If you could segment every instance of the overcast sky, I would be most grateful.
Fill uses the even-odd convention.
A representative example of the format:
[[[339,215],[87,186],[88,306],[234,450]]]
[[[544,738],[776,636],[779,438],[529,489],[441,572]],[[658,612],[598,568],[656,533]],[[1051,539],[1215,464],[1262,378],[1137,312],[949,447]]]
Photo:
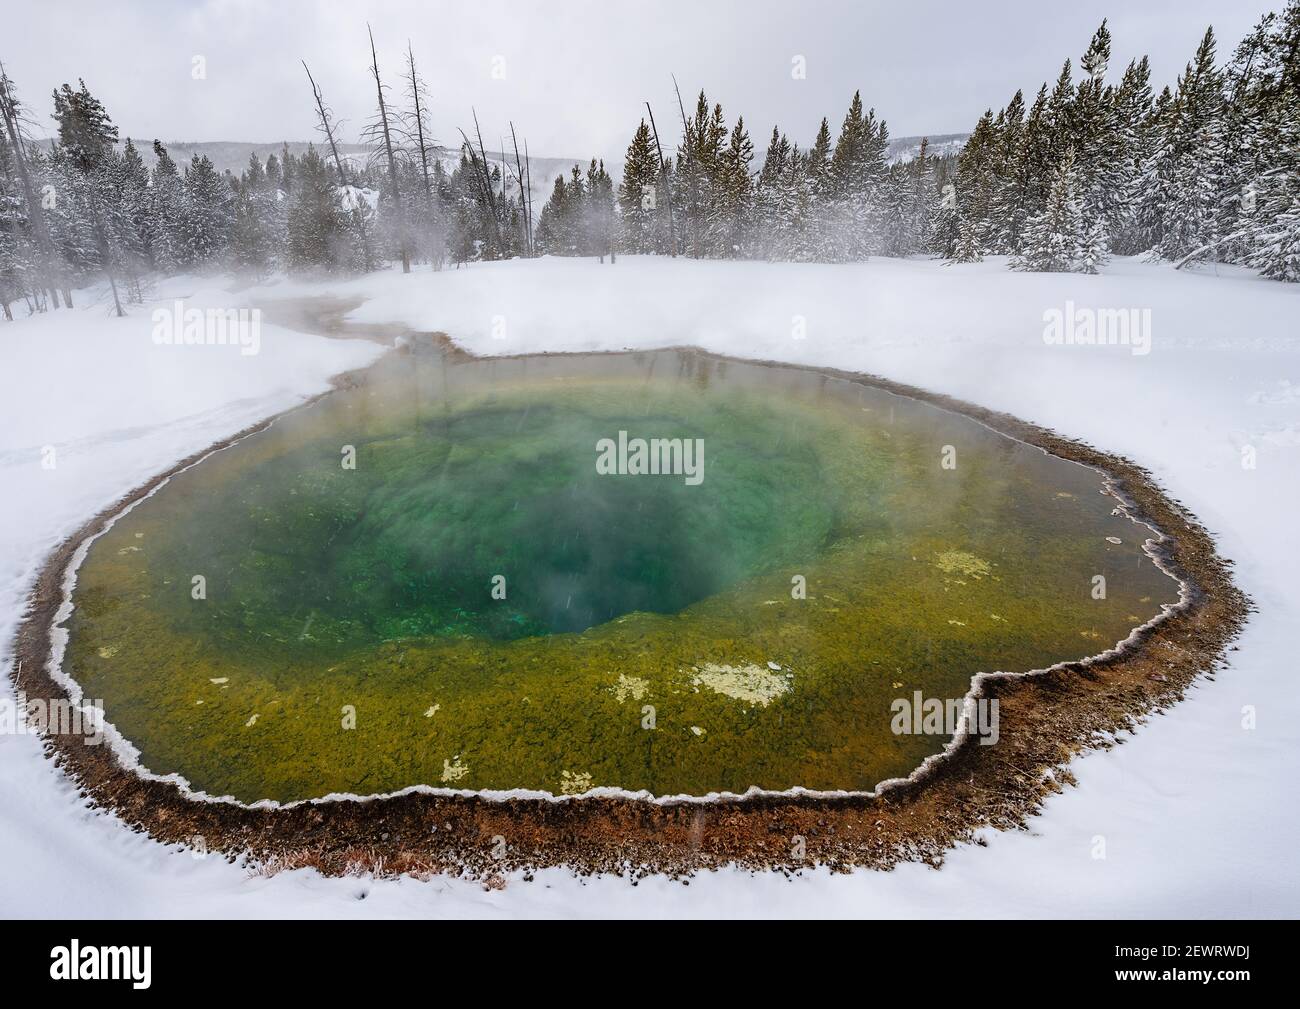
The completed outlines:
[[[671,74],[676,74],[688,103],[702,86],[729,118],[742,113],[760,149],[775,121],[801,143],[808,143],[824,114],[836,129],[854,89],[889,122],[891,136],[968,131],[986,106],[1001,107],[1018,86],[1029,92],[1056,75],[1065,56],[1076,60],[1103,17],[1111,18],[1114,77],[1133,56],[1150,54],[1155,85],[1174,82],[1207,25],[1214,24],[1224,58],[1262,13],[1282,5],[1263,0],[996,0],[939,3],[926,0],[644,0],[637,2],[570,0],[352,0],[334,3],[280,0],[5,0],[0,56],[37,120],[48,122],[51,89],[81,76],[105,103],[124,135],[145,139],[271,141],[312,139],[314,119],[300,60],[306,58],[351,141],[372,110],[374,94],[367,77],[366,21],[374,27],[381,69],[394,83],[408,38],[433,95],[433,121],[437,139],[451,143],[476,106],[490,147],[512,118],[534,154],[584,158],[596,153],[620,159],[648,99],[665,138],[678,135]],[[806,61],[806,79],[791,76],[796,56]],[[195,56],[205,59],[206,79],[193,78]]]

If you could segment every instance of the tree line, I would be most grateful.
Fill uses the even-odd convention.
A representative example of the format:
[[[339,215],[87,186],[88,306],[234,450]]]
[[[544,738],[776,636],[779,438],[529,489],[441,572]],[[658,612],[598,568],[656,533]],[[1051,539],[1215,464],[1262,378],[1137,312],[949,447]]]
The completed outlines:
[[[363,131],[371,154],[360,163],[339,156],[337,122],[309,66],[303,65],[321,142],[300,155],[251,156],[241,173],[218,172],[205,156],[179,166],[155,138],[152,166],[130,137],[123,142],[104,104],[80,81],[52,94],[55,137],[38,142],[36,123],[0,63],[0,302],[8,319],[18,303],[31,312],[71,305],[74,288],[105,275],[116,304],[143,300],[147,277],[217,267],[261,277],[285,270],[361,272],[399,261],[404,269],[545,254],[612,257],[618,253],[827,262],[925,254],[963,263],[1003,255],[1015,270],[1096,272],[1111,254],[1142,254],[1180,266],[1201,259],[1252,266],[1274,280],[1300,281],[1300,0],[1288,0],[1283,12],[1265,15],[1222,66],[1211,29],[1174,85],[1154,93],[1145,56],[1113,74],[1108,23],[1096,30],[1075,69],[1070,60],[1028,100],[1018,90],[1002,109],[985,111],[957,156],[933,157],[924,141],[915,158],[890,160],[887,123],[854,94],[835,134],[824,117],[807,149],[774,126],[760,158],[743,116],[731,123],[702,90],[689,113],[678,93],[675,144],[667,152],[649,104],[632,135],[617,185],[599,157],[559,177],[539,213],[533,207],[531,159],[513,129],[490,158],[476,117],[451,163],[433,138],[429,95],[410,44],[392,89],[369,38],[374,115]]]
[[[1201,259],[1252,266],[1272,279],[1300,281],[1300,0],[1291,0],[1281,14],[1266,14],[1223,66],[1216,65],[1216,36],[1209,28],[1176,83],[1153,96],[1147,57],[1131,61],[1116,80],[1108,80],[1112,38],[1104,21],[1082,55],[1078,84],[1067,59],[1053,85],[1043,84],[1028,107],[1020,90],[997,114],[986,110],[959,156],[955,180],[955,205],[941,254],[963,261],[989,254],[1007,255],[1014,269],[1095,272],[1110,254],[1141,255],[1179,265]]]

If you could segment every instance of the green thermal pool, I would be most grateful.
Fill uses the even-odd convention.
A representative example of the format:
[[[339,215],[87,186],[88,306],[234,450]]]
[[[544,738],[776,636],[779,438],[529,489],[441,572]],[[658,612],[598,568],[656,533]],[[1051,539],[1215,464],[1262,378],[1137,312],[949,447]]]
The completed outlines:
[[[334,393],[175,476],[95,539],[77,573],[64,668],[97,700],[152,773],[178,773],[196,789],[246,801],[389,792],[409,786],[574,792],[605,785],[666,795],[769,789],[865,790],[910,771],[949,742],[946,732],[894,733],[895,700],[963,697],[975,672],[1028,670],[1106,650],[1177,599],[1177,586],[1141,549],[1149,530],[1118,515],[1098,473],[1005,438],[964,417],[876,389],[806,371],[733,363],[685,352],[458,361],[429,347],[388,355],[353,389]],[[630,470],[638,439],[679,439],[678,473],[610,473],[607,438]]]

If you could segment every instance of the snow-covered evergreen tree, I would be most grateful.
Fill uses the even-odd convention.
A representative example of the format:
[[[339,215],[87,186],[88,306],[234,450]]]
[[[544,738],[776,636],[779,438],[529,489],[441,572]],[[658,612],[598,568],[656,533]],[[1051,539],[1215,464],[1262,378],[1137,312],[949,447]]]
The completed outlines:
[[[289,264],[297,269],[348,269],[354,267],[354,252],[347,217],[326,165],[312,145],[295,165],[295,178],[287,215],[287,243],[286,252]]]
[[[1145,176],[1147,220],[1154,225],[1152,254],[1164,259],[1175,260],[1215,239],[1218,221],[1218,195],[1222,187],[1220,152],[1223,103],[1220,75],[1214,64],[1215,40],[1212,29],[1206,30],[1193,61],[1188,65],[1159,126],[1161,132],[1160,145]]]
[[[648,253],[666,250],[666,227],[659,223],[665,221],[668,208],[666,194],[663,190],[661,166],[650,128],[643,117],[626,152],[622,182],[619,188],[619,207],[621,212],[622,248],[629,253]]]
[[[233,216],[231,209],[232,195],[230,185],[215,169],[210,160],[205,156],[195,155],[185,173],[183,186],[184,202],[181,217],[180,240],[180,263],[186,267],[199,268],[217,264],[228,243]]]
[[[1077,269],[1085,240],[1082,213],[1077,194],[1078,180],[1073,149],[1067,149],[1057,166],[1045,206],[1027,221],[1019,253],[1012,261],[1012,269],[1043,272],[1067,272]]]

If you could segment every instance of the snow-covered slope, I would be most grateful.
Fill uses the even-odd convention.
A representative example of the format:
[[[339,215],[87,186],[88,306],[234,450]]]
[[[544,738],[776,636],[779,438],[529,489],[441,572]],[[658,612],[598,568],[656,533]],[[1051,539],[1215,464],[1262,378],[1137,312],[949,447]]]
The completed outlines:
[[[926,138],[919,136],[899,137],[891,140],[886,153],[887,159],[890,163],[913,160],[919,153],[922,139],[928,140],[927,153],[932,156],[954,155],[960,152],[970,134],[965,133],[935,135]]]
[[[163,143],[172,159],[183,168],[194,156],[207,157],[219,173],[227,171],[238,176],[248,165],[250,155],[255,155],[264,163],[270,154],[280,159],[284,146],[297,158],[305,153],[311,142],[324,157],[330,152],[319,142],[298,141],[279,143],[260,143],[232,141],[216,141],[194,142],[171,141]],[[569,158],[544,157],[532,155],[528,163],[533,199],[539,214],[541,204],[547,199],[558,175],[567,175],[576,162],[584,171],[591,157]],[[373,146],[355,143],[338,143],[340,158],[348,165],[358,169],[364,168],[376,152]],[[487,149],[488,164],[500,169],[510,191],[517,191],[513,181],[516,171],[513,150],[495,151]],[[443,146],[434,148],[434,157],[449,174],[460,164],[460,148]],[[156,160],[151,145],[137,137],[135,143],[150,167]]]
[[[910,864],[889,873],[809,873],[795,880],[730,871],[705,874],[687,887],[664,880],[576,879],[557,869],[488,893],[473,883],[321,879],[308,871],[255,879],[217,859],[198,860],[127,832],[108,817],[87,813],[31,737],[0,736],[0,857],[10,880],[0,890],[0,914],[97,915],[913,915],[1219,916],[1300,914],[1300,872],[1292,851],[1300,820],[1292,776],[1300,746],[1300,693],[1294,689],[1294,627],[1300,624],[1295,503],[1300,497],[1300,287],[1267,282],[1241,271],[1189,273],[1118,259],[1100,276],[1011,274],[999,260],[958,267],[919,261],[823,266],[621,258],[615,267],[584,260],[519,261],[405,275],[392,271],[327,288],[370,298],[353,317],[444,330],[479,354],[696,344],[724,352],[877,373],[1014,413],[1135,458],[1206,522],[1259,606],[1228,669],[1117,748],[1075,761],[1079,787],[1053,799],[1028,833],[988,834],[988,845],[955,850],[940,871]],[[234,348],[154,347],[146,311],[119,322],[99,306],[0,326],[0,478],[0,648],[8,648],[22,599],[43,553],[85,518],[169,462],[324,387],[325,376],[373,358],[375,347],[264,328],[261,355],[242,358]],[[1153,347],[1145,357],[1122,347],[1046,346],[1043,312],[1080,307],[1152,309]],[[315,284],[283,283],[234,296],[192,285],[195,304],[327,291]],[[58,446],[58,470],[41,470],[40,448]],[[1106,859],[1092,858],[1096,836],[1106,837]],[[1257,728],[1242,728],[1245,706],[1256,711]],[[1241,466],[1246,446],[1256,451],[1255,469]],[[794,339],[796,317],[803,317],[807,337]]]

